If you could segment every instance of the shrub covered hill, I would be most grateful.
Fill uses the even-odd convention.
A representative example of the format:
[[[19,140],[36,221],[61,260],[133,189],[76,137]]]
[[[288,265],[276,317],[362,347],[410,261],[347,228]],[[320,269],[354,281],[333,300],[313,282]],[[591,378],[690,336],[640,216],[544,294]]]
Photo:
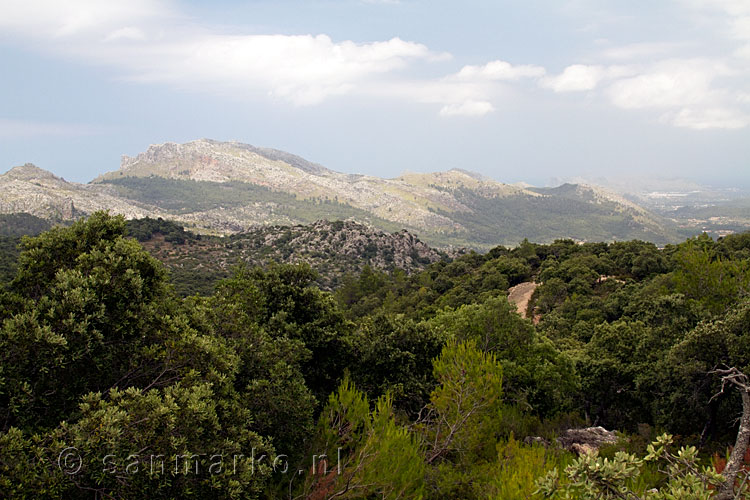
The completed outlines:
[[[580,244],[570,239],[544,244],[529,243],[443,258],[406,233],[387,235],[345,222],[263,229],[225,240],[242,258],[319,259],[318,267],[334,274],[348,267],[348,252],[369,255],[370,266],[350,269],[332,291],[319,289],[315,273],[307,263],[263,263],[262,267],[239,266],[207,292],[180,298],[169,281],[177,279],[146,248],[175,268],[194,251],[204,252],[196,274],[225,251],[215,239],[191,235],[174,223],[150,219],[127,223],[123,217],[99,213],[24,239],[0,291],[0,497],[50,499],[133,498],[520,500],[535,499],[746,500],[750,409],[750,232],[714,240],[704,235],[662,248],[644,241]],[[7,237],[44,230],[44,223],[28,215],[5,219]],[[523,316],[508,302],[508,288],[527,283],[536,284]],[[592,432],[608,439],[593,444],[574,441]],[[409,274],[396,266],[415,266]]]
[[[128,231],[155,257],[164,263],[170,271],[178,292],[184,295],[200,292],[207,294],[211,292],[216,282],[231,275],[232,267],[242,263],[251,267],[264,265],[272,261],[279,263],[308,263],[318,274],[317,284],[323,289],[329,290],[337,286],[346,273],[360,273],[367,266],[383,271],[399,270],[408,273],[424,269],[427,265],[447,258],[446,254],[433,249],[405,230],[394,233],[386,233],[353,221],[317,221],[308,225],[280,226],[260,226],[244,232],[225,237],[200,236],[188,231],[174,222],[148,218],[128,220]]]
[[[498,244],[515,245],[525,238],[546,244],[558,238],[572,238],[579,241],[604,241],[641,239],[663,244],[681,240],[675,224],[611,192],[593,186],[565,184],[556,188],[535,188],[502,183],[465,170],[428,173],[407,173],[392,179],[340,173],[285,152],[238,143],[203,139],[181,144],[170,143],[154,145],[134,157],[123,157],[121,167],[86,184],[72,183],[32,165],[19,166],[0,176],[0,213],[26,212],[52,221],[71,220],[104,208],[128,218],[159,217],[179,222],[194,232],[209,234],[233,234],[258,225],[285,225],[308,224],[318,220],[356,220],[391,233],[405,228],[434,247],[466,247],[487,250]]]
[[[308,263],[317,274],[316,284],[322,289],[330,290],[339,285],[346,274],[358,274],[366,267],[386,272],[397,271],[409,274],[423,269],[429,264],[448,259],[449,254],[433,249],[405,230],[393,233],[387,233],[353,221],[317,221],[308,225],[282,226],[259,226],[244,232],[223,237],[202,235],[188,231],[180,224],[168,220],[147,218],[127,220],[127,234],[138,240],[148,252],[162,262],[170,272],[172,282],[179,294],[185,296],[197,293],[210,294],[219,280],[229,277],[237,265],[262,266],[271,263]],[[29,214],[0,214],[0,279],[7,282],[14,275],[22,236],[34,236],[52,227],[48,221]],[[458,255],[465,250],[455,250],[450,255]]]

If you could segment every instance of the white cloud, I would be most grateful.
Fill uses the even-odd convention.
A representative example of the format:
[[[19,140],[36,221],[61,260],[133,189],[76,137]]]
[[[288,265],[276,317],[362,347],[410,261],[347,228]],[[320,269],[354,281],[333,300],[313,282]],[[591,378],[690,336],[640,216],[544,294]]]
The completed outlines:
[[[612,84],[607,92],[615,105],[624,108],[669,107],[695,105],[708,101],[716,91],[712,89],[711,84],[715,77],[728,71],[722,65],[703,60],[671,60],[658,63],[648,70],[636,76],[619,80]]]
[[[618,80],[613,83],[607,88],[606,93],[614,105],[624,109],[657,109],[662,111],[661,120],[679,127],[698,129],[722,128],[726,129],[741,128],[750,124],[750,115],[743,92],[735,90],[728,86],[716,86],[716,79],[738,75],[737,71],[730,68],[723,62],[700,59],[674,59],[658,62],[648,67],[635,76]]]
[[[9,0],[0,4],[0,29],[18,38],[27,39],[44,50],[116,68],[130,81],[165,83],[186,89],[242,96],[258,91],[300,105],[316,104],[331,96],[349,93],[365,82],[407,67],[410,62],[418,60],[431,61],[445,59],[446,55],[432,52],[424,45],[395,38],[367,43],[348,41],[335,42],[327,35],[238,35],[204,28],[186,19],[168,3],[148,0],[129,0],[125,2],[101,2],[97,0],[49,1],[36,2]]]
[[[559,75],[544,77],[539,84],[556,92],[597,91],[618,108],[629,110],[639,109],[659,111],[661,121],[675,126],[697,129],[722,128],[741,128],[749,125],[750,110],[744,93],[737,83],[747,80],[748,70],[741,65],[732,67],[731,60],[722,58],[712,59],[699,58],[687,59],[662,59],[651,63],[635,63],[627,65],[591,65],[577,64],[569,66]],[[626,47],[621,55],[634,55],[646,47]]]
[[[720,34],[739,40],[750,40],[750,1],[744,0],[682,0],[682,3],[698,11],[698,15],[702,17],[706,14],[714,14],[718,13],[720,16],[720,23],[724,25],[719,31]]]
[[[563,73],[557,76],[547,78],[542,84],[543,86],[551,89],[555,92],[565,92],[590,90],[594,89],[605,75],[604,69],[599,66],[590,66],[577,64],[569,66],[564,69]]]
[[[747,45],[742,46],[734,51],[733,55],[736,57],[743,59],[750,59],[750,44],[745,44]]]
[[[537,78],[545,75],[545,70],[542,66],[528,65],[519,65],[515,66],[505,61],[499,60],[495,60],[481,66],[468,65],[463,67],[455,76],[459,80],[517,80],[523,78]]]
[[[138,28],[134,27],[126,27],[117,29],[105,37],[103,41],[108,42],[122,40],[146,40],[146,35],[143,31]]]
[[[750,40],[750,15],[745,15],[732,20],[731,25],[732,34],[735,38],[743,40]]]
[[[40,3],[9,0],[0,4],[0,29],[12,34],[17,39],[29,41],[36,48],[87,62],[115,68],[121,79],[134,82],[166,84],[180,89],[224,95],[241,99],[250,97],[267,96],[301,106],[316,105],[331,97],[345,95],[363,95],[378,98],[388,97],[438,105],[442,116],[479,116],[493,111],[492,100],[500,94],[496,82],[543,76],[545,70],[541,66],[524,65],[514,66],[498,59],[481,66],[466,66],[457,73],[441,78],[409,78],[405,73],[417,62],[445,61],[451,55],[434,52],[422,44],[397,38],[373,42],[335,41],[325,34],[314,35],[242,34],[204,27],[183,16],[172,3],[144,0],[122,2],[101,2],[97,0],[72,0],[65,2],[44,0]]]
[[[253,89],[266,91],[271,95],[289,100],[297,105],[310,105],[319,103],[328,97],[350,92],[361,82],[405,67],[409,60],[430,58],[432,54],[425,46],[395,38],[387,41],[359,44],[349,41],[335,43],[326,35],[311,36],[263,35],[241,36],[211,35],[174,48],[176,52],[143,64],[137,59],[129,61],[134,80],[176,84],[199,90],[215,89],[236,94]]]
[[[129,0],[125,2],[108,2],[97,0],[3,0],[0,4],[0,38],[67,58],[113,68],[120,79],[136,82],[165,84],[178,89],[224,95],[239,99],[267,96],[301,106],[315,105],[335,96],[348,95],[433,104],[442,116],[482,116],[492,112],[512,86],[540,86],[556,92],[596,92],[621,109],[654,109],[666,123],[688,128],[727,128],[747,126],[748,106],[745,91],[750,53],[750,0],[681,0],[701,9],[719,13],[727,32],[737,46],[733,55],[711,59],[659,59],[686,45],[674,43],[635,43],[601,50],[606,41],[599,41],[595,58],[587,64],[570,64],[558,75],[548,75],[542,66],[530,64],[514,65],[498,58],[481,65],[467,65],[445,77],[415,77],[411,71],[415,65],[447,60],[449,54],[434,52],[422,44],[397,38],[371,42],[337,41],[324,34],[310,35],[245,34],[201,25],[185,16],[170,0]],[[26,130],[44,132],[41,125]],[[390,0],[368,0],[382,4]]]
[[[0,25],[7,34],[14,34],[36,38],[68,40],[75,38],[111,32],[119,28],[123,28],[137,24],[158,24],[166,19],[175,19],[180,17],[168,2],[153,0],[129,0],[125,2],[105,2],[97,0],[4,0],[0,5]]]
[[[540,86],[550,89],[557,93],[587,91],[595,89],[602,81],[625,77],[634,74],[636,70],[631,66],[611,65],[613,66],[591,65],[575,64],[565,68],[561,74],[554,76],[550,76],[543,78],[540,82]]]
[[[445,105],[440,111],[440,115],[448,117],[453,116],[482,116],[494,111],[494,107],[490,102],[484,101],[473,101],[469,100],[462,103]]]
[[[617,108],[655,113],[662,123],[694,129],[739,128],[750,126],[750,108],[746,91],[750,77],[750,43],[750,0],[674,0],[688,9],[683,12],[692,16],[696,26],[709,33],[713,30],[716,38],[725,38],[719,43],[684,39],[644,41],[613,46],[610,39],[594,40],[595,51],[587,58],[586,63],[568,66],[562,73],[545,77],[540,80],[540,86],[559,92],[585,91],[605,98]],[[583,2],[580,9],[591,7],[591,3]]]
[[[593,66],[578,64],[567,66],[560,75],[545,78],[541,83],[543,87],[551,89],[555,92],[567,92],[593,90],[602,79],[606,77],[607,72],[605,67],[599,66]]]
[[[677,112],[665,114],[662,118],[676,126],[690,128],[700,130],[717,128],[724,129],[736,129],[743,128],[750,125],[750,114],[742,112],[736,109],[720,108],[695,109],[689,108],[684,108]]]

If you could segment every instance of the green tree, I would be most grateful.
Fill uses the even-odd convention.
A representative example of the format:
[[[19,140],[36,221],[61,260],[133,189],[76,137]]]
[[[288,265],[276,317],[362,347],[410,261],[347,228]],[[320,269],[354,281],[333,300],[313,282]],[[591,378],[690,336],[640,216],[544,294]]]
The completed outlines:
[[[713,314],[720,314],[724,312],[740,298],[746,296],[750,290],[750,260],[724,259],[714,251],[713,242],[704,238],[691,240],[680,246],[679,250],[673,256],[677,268],[674,275],[674,279],[677,291],[684,294],[689,298],[697,301]]]
[[[203,462],[195,474],[173,469],[155,475],[143,467],[151,455],[163,455],[166,462],[186,454],[201,457],[232,454],[254,448],[269,456],[274,448],[253,429],[253,416],[244,396],[234,387],[239,365],[239,357],[227,339],[197,328],[171,290],[163,267],[132,239],[125,237],[125,219],[98,213],[67,228],[58,228],[25,241],[16,278],[12,283],[12,295],[6,296],[0,333],[0,402],[4,426],[0,438],[0,477],[16,498],[43,498],[134,497],[169,498],[217,494],[231,498],[253,498],[262,489],[270,473],[267,467],[250,471],[248,458],[240,458],[237,473],[207,471]],[[58,460],[62,450],[74,447],[81,457],[80,469],[66,475]],[[110,470],[107,455],[121,468]],[[123,461],[133,461],[133,468],[127,470]]]
[[[571,361],[563,355],[545,338],[538,335],[530,321],[520,317],[504,295],[488,299],[483,303],[462,306],[455,310],[445,309],[427,323],[446,338],[458,341],[473,341],[483,352],[492,353],[503,367],[505,401],[545,415],[563,409],[568,404],[567,398],[575,388],[577,382]]]
[[[165,333],[176,328],[176,303],[171,294],[163,266],[144,251],[137,242],[124,237],[125,223],[123,218],[97,213],[87,220],[78,222],[69,228],[55,228],[36,237],[24,239],[24,250],[20,257],[18,272],[11,286],[15,298],[12,305],[6,307],[0,337],[2,376],[1,407],[9,409],[4,416],[6,430],[9,425],[41,428],[52,425],[76,411],[79,397],[89,391],[106,391],[113,387],[125,387],[132,384],[143,386],[162,383],[164,377],[154,381],[163,364],[158,359],[144,360],[148,346],[161,344]]]
[[[432,369],[432,360],[439,355],[446,340],[443,335],[423,322],[418,323],[401,315],[391,318],[383,314],[360,320],[358,332],[359,354],[357,362],[351,367],[352,380],[372,398],[388,393],[392,394],[396,408],[405,411],[411,416],[415,416],[426,403],[436,384]]]
[[[292,265],[271,263],[265,269],[240,266],[232,277],[221,284],[219,295],[229,296],[244,308],[247,314],[265,330],[273,341],[290,342],[300,342],[310,353],[301,361],[301,369],[307,386],[319,401],[323,401],[336,388],[345,368],[352,365],[355,356],[354,325],[346,319],[331,295],[320,291],[314,284],[317,274],[306,264]]]
[[[319,420],[317,441],[321,447],[315,456],[302,491],[306,498],[381,498],[386,499],[409,498],[422,498],[425,465],[416,441],[407,428],[398,425],[394,420],[391,397],[387,395],[378,398],[371,412],[366,395],[356,389],[349,379],[345,378],[335,393],[331,394]]]
[[[421,425],[427,449],[426,460],[428,464],[435,463],[441,460],[450,460],[458,454],[472,453],[486,445],[484,428],[490,424],[489,420],[498,417],[501,408],[503,369],[493,354],[478,350],[474,341],[458,342],[454,340],[448,343],[433,364],[434,375],[440,384],[433,392]]]

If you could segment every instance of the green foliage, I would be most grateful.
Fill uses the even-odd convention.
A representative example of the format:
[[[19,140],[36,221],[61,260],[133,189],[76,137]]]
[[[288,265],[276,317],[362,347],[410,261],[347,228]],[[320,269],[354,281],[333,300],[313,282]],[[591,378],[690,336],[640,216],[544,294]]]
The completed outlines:
[[[700,471],[696,447],[671,453],[669,438],[661,438],[641,460],[650,431],[622,446],[577,458],[555,448],[521,444],[525,437],[540,436],[554,444],[555,432],[592,422],[627,431],[657,427],[684,434],[684,442],[707,444],[710,450],[725,450],[735,430],[738,393],[717,393],[721,380],[712,370],[727,365],[750,371],[750,301],[746,298],[750,245],[746,234],[714,241],[704,236],[662,250],[641,241],[606,244],[558,240],[546,246],[524,241],[514,249],[498,247],[485,254],[471,252],[427,266],[423,271],[381,270],[365,264],[356,275],[351,268],[334,294],[320,289],[321,276],[306,264],[240,265],[229,273],[225,260],[207,271],[187,275],[212,258],[211,248],[230,245],[245,257],[266,247],[250,238],[198,239],[174,223],[149,219],[129,223],[99,212],[88,219],[22,240],[19,254],[6,256],[15,273],[0,296],[0,487],[5,495],[20,498],[246,498],[300,496],[307,498],[531,498],[535,478],[550,473],[540,486],[541,493],[579,498],[710,498],[711,471]],[[195,258],[194,267],[172,267],[185,289],[203,289],[205,295],[179,299],[164,267],[137,241],[156,254],[175,253],[175,263]],[[539,282],[524,319],[506,297],[509,286],[529,281]],[[57,459],[70,446],[81,456],[80,469],[67,475]],[[293,231],[287,227],[278,239],[280,252],[292,251]],[[292,477],[270,465],[281,456],[295,473]],[[347,227],[343,221],[325,226],[321,239]],[[165,470],[152,471],[151,455],[164,455]],[[321,271],[335,274],[345,268],[333,261]]]
[[[436,384],[432,369],[432,360],[439,355],[446,340],[445,335],[423,323],[417,323],[402,317],[390,318],[382,314],[371,318],[362,319],[357,333],[359,348],[358,362],[351,368],[352,377],[360,388],[373,398],[387,393],[393,394],[395,407],[413,417],[423,408]]]
[[[538,492],[545,498],[578,498],[584,500],[615,499],[646,500],[707,500],[713,497],[713,488],[721,484],[725,479],[709,467],[699,468],[697,450],[693,447],[683,447],[675,453],[670,451],[669,447],[673,442],[672,435],[664,434],[648,447],[647,454],[642,460],[627,452],[618,452],[613,459],[601,458],[595,453],[588,453],[581,456],[565,469],[567,482],[560,482],[557,470],[551,471],[538,482]],[[664,484],[644,491],[634,490],[633,485],[639,477],[645,462],[660,462],[664,467]]]
[[[446,338],[474,342],[483,352],[492,353],[503,367],[504,379],[504,392],[507,402],[533,410],[542,415],[565,409],[568,403],[566,399],[577,383],[570,360],[559,352],[549,341],[537,335],[531,322],[518,316],[504,296],[487,299],[483,304],[464,305],[455,310],[445,309],[428,322],[429,326],[439,332]]]
[[[536,483],[537,479],[545,475],[552,470],[561,470],[566,467],[571,458],[569,454],[552,449],[546,448],[540,445],[524,446],[511,435],[507,441],[498,442],[497,446],[498,460],[490,470],[494,476],[488,483],[485,494],[485,498],[496,500],[515,500],[532,499],[537,488]]]
[[[264,488],[272,470],[248,460],[250,449],[271,456],[275,449],[257,431],[270,434],[277,430],[268,422],[279,416],[278,408],[303,424],[310,419],[313,400],[302,382],[302,376],[291,368],[284,372],[273,348],[259,353],[246,336],[251,327],[239,317],[236,329],[225,323],[221,313],[237,312],[212,308],[213,317],[197,302],[189,317],[170,289],[164,269],[133,240],[125,237],[125,220],[99,213],[68,228],[58,228],[25,241],[11,295],[5,295],[0,336],[0,390],[4,426],[0,439],[7,443],[0,455],[3,481],[14,484],[19,497],[88,497],[90,491],[99,496],[166,498],[215,495],[231,498],[253,498]],[[165,464],[189,454],[191,471],[170,470],[155,475],[149,468],[152,455],[163,455]],[[68,475],[57,460],[61,451],[72,447],[81,458],[81,467]],[[253,366],[254,372],[240,372],[241,362],[257,359],[265,360],[265,366]],[[222,457],[221,469],[209,469],[217,457]],[[227,330],[216,335],[217,317]],[[296,407],[282,398],[293,397]],[[268,406],[258,400],[269,397]],[[254,425],[255,409],[260,423]]]
[[[22,236],[28,235],[35,236],[51,227],[50,222],[26,213],[19,213],[17,214],[0,214],[0,284],[4,285],[10,281],[15,275],[17,268],[17,261],[20,251],[18,247],[21,241]]]
[[[324,400],[337,386],[345,367],[351,366],[354,356],[353,324],[346,320],[329,294],[324,293],[314,286],[316,273],[307,264],[293,265],[270,264],[266,269],[238,267],[233,277],[221,283],[219,295],[224,294],[241,303],[246,312],[262,325],[274,341],[278,339],[301,342],[309,354],[301,363],[301,369],[307,386],[319,400]]]
[[[298,459],[303,450],[303,443],[314,426],[313,411],[316,405],[316,400],[306,385],[301,367],[303,362],[309,358],[309,352],[301,341],[287,338],[274,338],[259,324],[252,308],[247,305],[256,289],[251,288],[249,293],[243,295],[243,290],[226,286],[220,286],[215,295],[207,299],[193,298],[188,301],[191,323],[195,329],[223,339],[236,355],[236,372],[233,379],[233,389],[242,396],[243,403],[252,414],[252,428],[261,435],[270,437],[275,448],[292,459]]]
[[[392,410],[392,400],[388,394],[379,398],[371,412],[365,395],[356,389],[349,379],[345,378],[336,392],[331,395],[320,417],[318,428],[318,440],[326,451],[322,456],[316,455],[317,463],[311,464],[312,471],[304,485],[306,498],[370,498],[374,496],[386,499],[422,497],[425,465],[416,441],[409,431],[395,422]]]
[[[160,234],[164,236],[165,241],[180,245],[190,240],[200,240],[202,236],[185,231],[184,227],[174,222],[165,220],[160,217],[156,219],[147,217],[142,219],[132,219],[127,222],[127,231],[128,235],[132,236],[140,242],[148,241],[156,234]]]
[[[284,221],[292,220],[308,223],[323,219],[334,220],[345,220],[349,218],[376,223],[378,227],[390,231],[396,231],[402,229],[398,224],[373,216],[370,212],[333,200],[324,200],[320,201],[299,199],[293,194],[272,190],[263,186],[239,181],[218,182],[171,179],[154,176],[150,177],[127,177],[105,180],[101,182],[111,185],[123,196],[129,199],[155,206],[173,213],[182,214],[225,208],[239,207],[247,205],[249,199],[265,206],[270,211],[269,218]]]
[[[669,350],[664,362],[664,384],[670,388],[661,410],[661,422],[671,422],[675,431],[683,431],[702,429],[705,436],[713,434],[720,438],[729,438],[736,425],[735,410],[739,405],[739,397],[730,391],[716,395],[721,384],[718,376],[709,372],[718,368],[733,366],[747,373],[750,369],[750,355],[747,348],[750,343],[750,300],[746,299],[725,316],[710,322],[703,322],[689,332]],[[693,405],[694,411],[688,413],[680,409],[686,405]]]
[[[5,237],[18,237],[26,235],[34,236],[44,231],[48,230],[51,226],[50,222],[44,219],[25,213],[17,213],[15,214],[0,214],[0,236]]]
[[[642,422],[648,420],[648,415],[641,414],[647,407],[641,398],[647,398],[638,388],[639,377],[648,366],[638,361],[643,360],[639,347],[644,340],[650,333],[645,325],[639,322],[626,322],[621,320],[612,324],[604,323],[597,326],[590,341],[586,346],[578,366],[582,381],[582,389],[589,412],[599,416],[603,424],[609,427],[628,422]],[[607,381],[605,386],[602,381]]]
[[[677,270],[674,277],[677,290],[692,299],[697,301],[710,312],[716,314],[726,311],[739,297],[746,296],[750,290],[750,260],[738,260],[734,259],[726,260],[716,254],[712,240],[699,239],[687,241],[673,256],[677,266]]]
[[[148,377],[152,370],[157,370],[158,361],[147,362],[141,357],[149,345],[158,345],[175,321],[169,316],[173,307],[163,267],[135,242],[123,237],[124,220],[97,213],[89,221],[76,223],[70,228],[56,228],[37,237],[24,239],[24,251],[19,258],[19,270],[11,285],[12,291],[23,299],[7,312],[0,330],[0,341],[3,371],[1,398],[7,402],[6,425],[41,426],[52,425],[75,408],[79,397],[90,390],[105,390],[141,377]]]
[[[427,448],[427,462],[431,463],[446,460],[454,460],[457,455],[474,455],[482,453],[482,449],[487,443],[486,437],[493,419],[498,417],[501,406],[503,369],[493,354],[481,352],[473,341],[458,342],[454,340],[448,342],[440,355],[433,363],[434,375],[440,385],[432,392],[425,423],[422,427]]]
[[[565,234],[580,240],[612,240],[643,239],[664,243],[675,239],[676,234],[670,234],[662,228],[647,224],[633,224],[634,214],[623,213],[615,203],[602,200],[593,203],[575,193],[577,186],[568,184],[552,189],[535,189],[546,196],[531,196],[485,197],[476,191],[466,188],[458,188],[452,192],[459,202],[472,208],[472,211],[437,212],[460,224],[476,244],[513,244],[527,237],[536,241],[549,242],[560,236],[560,228],[565,228]],[[467,236],[462,232],[456,231],[445,236],[457,238]],[[502,240],[498,242],[498,235],[502,235]]]

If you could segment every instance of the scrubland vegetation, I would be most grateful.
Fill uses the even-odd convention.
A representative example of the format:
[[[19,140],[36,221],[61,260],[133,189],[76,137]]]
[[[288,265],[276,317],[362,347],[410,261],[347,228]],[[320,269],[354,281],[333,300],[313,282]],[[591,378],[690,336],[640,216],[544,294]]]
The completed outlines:
[[[88,219],[23,240],[20,255],[11,257],[0,301],[0,493],[10,498],[364,498],[485,499],[578,498],[664,499],[743,498],[719,473],[738,469],[736,489],[743,489],[743,449],[731,450],[738,435],[739,417],[750,410],[746,374],[750,374],[750,233],[729,236],[716,242],[704,235],[662,249],[641,241],[578,244],[564,239],[544,246],[525,241],[513,249],[497,247],[485,254],[471,253],[412,272],[368,268],[345,276],[333,293],[318,289],[316,272],[306,264],[269,264],[262,267],[239,266],[209,294],[178,296],[166,268],[129,235],[124,219],[97,212]],[[618,442],[579,457],[555,444],[555,437],[568,428],[600,425],[620,432]],[[539,282],[524,318],[506,298],[507,288],[526,281]],[[169,225],[170,239],[191,237]],[[161,229],[140,225],[143,234]]]

